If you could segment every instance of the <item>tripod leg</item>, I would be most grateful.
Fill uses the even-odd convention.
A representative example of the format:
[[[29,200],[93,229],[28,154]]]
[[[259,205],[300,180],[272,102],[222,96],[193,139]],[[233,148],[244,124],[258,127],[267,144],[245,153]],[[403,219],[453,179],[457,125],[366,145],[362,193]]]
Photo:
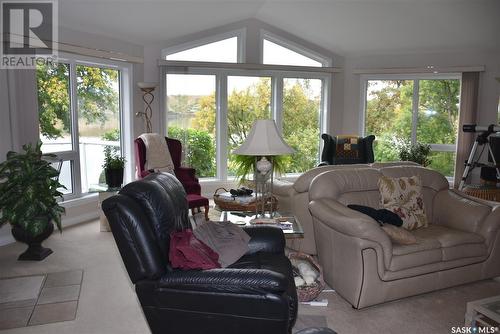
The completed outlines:
[[[491,157],[496,170],[497,181],[499,178],[500,180],[500,167],[497,162],[494,155],[490,144],[488,143],[487,142],[489,153]]]
[[[459,186],[459,190],[463,190],[464,186],[465,186],[465,182],[467,178],[470,171],[470,169],[473,164],[474,158],[477,150],[478,142],[479,141],[475,141],[466,164],[462,178]]]

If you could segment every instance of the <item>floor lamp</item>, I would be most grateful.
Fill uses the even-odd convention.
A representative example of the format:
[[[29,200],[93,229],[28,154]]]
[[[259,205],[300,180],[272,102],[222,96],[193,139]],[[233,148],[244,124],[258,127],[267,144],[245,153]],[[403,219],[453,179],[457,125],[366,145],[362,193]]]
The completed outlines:
[[[154,99],[153,91],[154,91],[158,84],[154,83],[138,82],[137,84],[143,94],[142,98],[146,106],[144,111],[137,112],[135,116],[142,116],[144,120],[147,134],[152,132],[152,126],[151,122],[152,114],[152,110],[151,106]]]
[[[253,125],[249,134],[240,147],[233,151],[233,154],[251,156],[255,156],[255,165],[254,176],[256,200],[256,218],[265,217],[266,207],[269,204],[270,217],[272,218],[273,214],[272,192],[273,182],[273,157],[279,155],[291,154],[295,152],[294,149],[287,145],[278,130],[274,120],[256,120]]]

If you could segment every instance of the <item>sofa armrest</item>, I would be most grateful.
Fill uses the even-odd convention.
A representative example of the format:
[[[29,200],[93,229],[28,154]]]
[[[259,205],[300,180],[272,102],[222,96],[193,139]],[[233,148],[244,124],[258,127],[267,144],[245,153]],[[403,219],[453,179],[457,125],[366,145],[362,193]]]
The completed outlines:
[[[392,243],[386,233],[382,230],[377,222],[368,216],[349,208],[334,200],[328,199],[319,199],[309,202],[309,209],[314,219],[317,219],[327,226],[342,234],[375,242],[380,245],[383,251],[384,263],[389,266],[392,256]]]
[[[289,181],[283,180],[274,180],[273,183],[273,195],[276,195],[284,197],[288,197],[292,196],[293,192],[293,183]]]
[[[269,226],[253,226],[249,227],[244,227],[243,229],[251,238],[248,245],[250,250],[246,254],[251,254],[259,252],[263,252],[279,254],[284,254],[285,240],[283,232],[280,228]]]
[[[194,271],[196,270],[184,271],[176,271],[168,273],[161,278],[158,282],[157,288],[166,288],[197,291],[225,293],[252,294],[283,293],[288,287],[288,278],[281,274],[270,270],[262,269],[236,269],[226,268],[224,269],[217,269]]]
[[[499,229],[500,221],[500,209],[498,204],[470,197],[456,190],[447,189],[439,192],[435,196],[433,205],[434,209],[433,216],[433,223],[447,226],[469,232],[477,233],[481,235],[486,239],[490,236],[492,232]]]
[[[496,238],[496,236],[500,230],[500,205],[497,205],[492,208],[492,212],[488,215],[482,223],[479,230],[479,234],[480,234],[484,237],[489,248],[491,247],[493,243]]]

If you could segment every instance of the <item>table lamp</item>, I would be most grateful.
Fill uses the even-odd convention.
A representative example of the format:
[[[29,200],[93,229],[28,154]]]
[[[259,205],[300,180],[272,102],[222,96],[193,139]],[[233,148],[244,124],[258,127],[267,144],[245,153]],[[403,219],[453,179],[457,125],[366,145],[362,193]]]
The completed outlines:
[[[278,130],[274,120],[256,120],[253,125],[249,134],[241,146],[234,150],[232,154],[251,156],[255,156],[255,168],[254,173],[255,191],[257,203],[256,208],[256,218],[260,216],[265,217],[266,205],[268,202],[270,206],[269,210],[271,219],[273,215],[272,191],[273,183],[273,156],[280,155],[291,154],[296,151],[286,144]],[[270,178],[270,182],[266,181]]]

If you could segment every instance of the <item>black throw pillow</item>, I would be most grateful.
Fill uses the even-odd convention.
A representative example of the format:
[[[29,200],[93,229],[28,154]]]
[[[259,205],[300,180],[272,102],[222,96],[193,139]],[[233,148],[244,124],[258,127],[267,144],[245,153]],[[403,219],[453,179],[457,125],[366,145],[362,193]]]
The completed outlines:
[[[389,224],[394,225],[398,227],[402,226],[403,222],[399,216],[393,212],[386,209],[380,209],[378,210],[367,206],[350,204],[346,206],[351,209],[367,215],[377,221],[381,225],[385,224]]]

